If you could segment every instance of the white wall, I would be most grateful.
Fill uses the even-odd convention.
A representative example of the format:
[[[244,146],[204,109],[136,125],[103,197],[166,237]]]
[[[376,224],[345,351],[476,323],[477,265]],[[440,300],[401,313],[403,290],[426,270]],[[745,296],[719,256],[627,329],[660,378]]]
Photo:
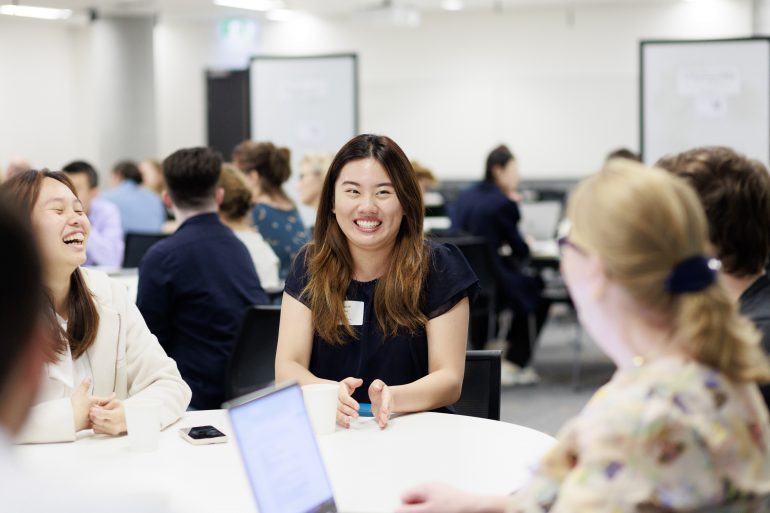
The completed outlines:
[[[86,159],[99,169],[104,182],[111,166],[120,158],[153,156],[156,150],[152,31],[152,21],[148,18],[100,20],[92,24],[70,24],[0,17],[0,167],[5,166],[10,159],[18,155],[27,157],[34,167],[58,169],[72,159]]]
[[[524,178],[583,176],[595,168],[608,150],[621,144],[635,149],[638,143],[638,40],[644,38],[690,38],[747,36],[757,23],[750,0],[711,0],[700,2],[598,4],[572,8],[532,7],[503,12],[441,13],[425,14],[420,29],[401,29],[357,24],[348,19],[259,24],[255,33],[234,45],[221,40],[218,22],[187,19],[161,20],[149,36],[146,19],[139,28],[118,24],[76,26],[1,18],[0,28],[0,166],[16,153],[30,156],[35,164],[56,167],[72,157],[90,158],[104,167],[111,158],[145,156],[153,150],[160,158],[181,147],[205,144],[205,69],[245,67],[251,54],[312,54],[353,51],[359,54],[361,130],[391,134],[411,156],[424,162],[444,178],[474,178],[479,176],[486,151],[500,142],[508,143],[520,159]]]
[[[752,33],[752,2],[730,0],[696,3],[598,5],[574,8],[571,14],[565,9],[550,7],[521,9],[504,13],[441,13],[425,16],[420,30],[363,26],[350,22],[267,25],[261,49],[267,53],[317,53],[353,50],[359,52],[361,67],[361,130],[390,134],[409,153],[445,177],[462,178],[479,176],[486,152],[501,141],[510,145],[519,158],[525,178],[581,176],[595,169],[609,149],[619,146],[638,147],[638,41],[643,38],[690,38],[744,36]]]
[[[242,69],[248,67],[250,56],[258,52],[257,33],[245,40],[225,43],[219,36],[219,23],[194,20],[160,22],[156,27],[154,35],[155,75],[155,93],[157,104],[157,153],[162,158],[179,148],[206,145],[206,111],[205,70],[210,69]]]
[[[154,156],[156,152],[156,123],[153,54],[153,23],[149,17],[141,18],[120,18],[99,20],[90,27],[91,37],[89,58],[92,93],[91,99],[95,105],[95,125],[99,129],[96,135],[97,152],[95,163],[99,165],[103,176],[117,161],[125,159],[141,159]]]
[[[9,159],[17,155],[28,156],[34,166],[58,168],[72,155],[73,148],[80,145],[80,128],[82,121],[79,116],[80,94],[77,84],[79,42],[75,36],[78,30],[66,25],[48,22],[17,20],[0,16],[0,166],[5,166]]]

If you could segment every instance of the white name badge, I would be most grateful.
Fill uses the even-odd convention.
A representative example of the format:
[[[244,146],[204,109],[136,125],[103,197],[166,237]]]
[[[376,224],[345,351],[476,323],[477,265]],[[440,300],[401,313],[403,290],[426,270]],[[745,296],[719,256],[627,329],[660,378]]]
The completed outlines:
[[[352,301],[346,300],[344,303],[344,308],[345,312],[348,322],[351,326],[359,326],[363,324],[364,312],[364,302],[360,301]]]

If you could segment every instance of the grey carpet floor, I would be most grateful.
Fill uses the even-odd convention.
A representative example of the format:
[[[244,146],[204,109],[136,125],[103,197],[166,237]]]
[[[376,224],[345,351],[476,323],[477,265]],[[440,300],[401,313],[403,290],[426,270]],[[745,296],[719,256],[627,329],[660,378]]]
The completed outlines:
[[[553,435],[557,433],[565,421],[578,414],[597,388],[608,381],[615,369],[614,365],[582,330],[577,330],[574,316],[565,310],[556,309],[550,317],[539,339],[533,364],[541,379],[539,384],[532,386],[522,386],[502,387],[501,420],[529,427]],[[575,343],[576,333],[580,333],[580,349],[578,354]]]

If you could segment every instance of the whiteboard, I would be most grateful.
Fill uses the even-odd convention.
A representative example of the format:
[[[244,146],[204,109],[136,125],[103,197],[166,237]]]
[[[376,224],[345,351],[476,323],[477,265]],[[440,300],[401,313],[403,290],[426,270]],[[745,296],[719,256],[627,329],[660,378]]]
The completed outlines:
[[[759,38],[745,39],[698,41],[642,41],[640,53],[641,81],[641,150],[644,163],[652,164],[662,156],[705,145],[721,145],[730,147],[767,165],[770,163],[770,40]]]
[[[322,152],[335,154],[342,145],[358,133],[358,103],[357,58],[355,54],[343,54],[303,57],[283,57],[261,56],[252,58],[250,71],[251,135],[255,141],[267,141],[290,148],[292,157],[292,177],[283,187],[299,206],[296,190],[298,164],[304,154]],[[314,221],[314,211],[303,206],[300,210],[306,225]]]

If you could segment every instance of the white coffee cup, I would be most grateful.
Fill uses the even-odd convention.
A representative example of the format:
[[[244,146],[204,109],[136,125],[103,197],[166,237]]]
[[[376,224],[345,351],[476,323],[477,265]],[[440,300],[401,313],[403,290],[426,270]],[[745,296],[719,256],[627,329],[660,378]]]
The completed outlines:
[[[139,452],[157,451],[160,432],[160,417],[161,401],[157,399],[137,399],[126,401],[124,405],[126,418],[126,422],[129,442],[132,450]]]
[[[323,435],[335,432],[336,421],[337,401],[339,390],[339,385],[331,383],[324,383],[322,384],[311,384],[302,386],[303,395],[308,414],[312,425],[316,435]]]

